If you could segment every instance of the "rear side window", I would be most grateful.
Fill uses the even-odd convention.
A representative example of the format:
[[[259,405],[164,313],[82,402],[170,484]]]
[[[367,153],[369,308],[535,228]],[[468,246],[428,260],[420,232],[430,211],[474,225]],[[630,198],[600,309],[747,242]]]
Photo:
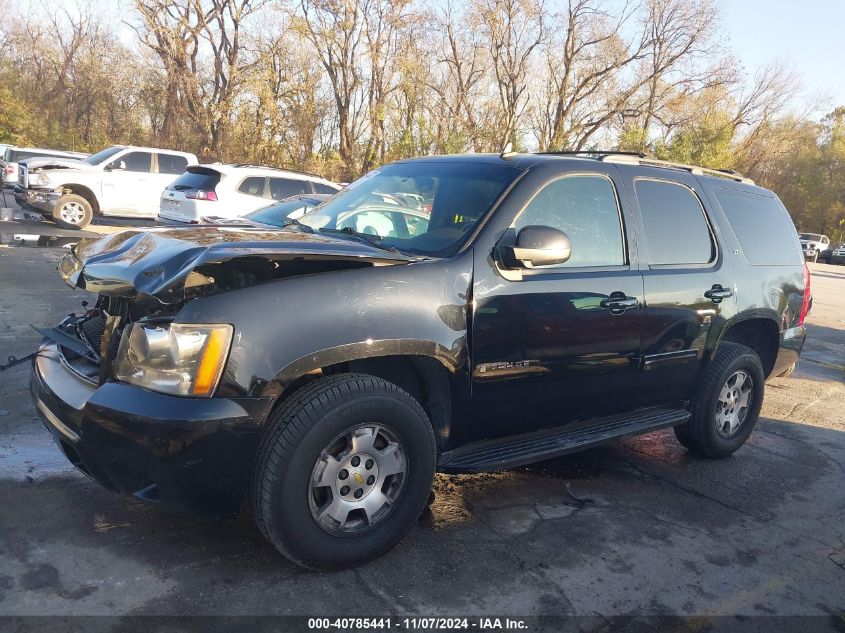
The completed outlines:
[[[715,258],[715,245],[699,199],[693,191],[679,183],[646,179],[637,179],[634,184],[643,220],[650,265],[695,265],[706,264]]]
[[[315,193],[326,194],[335,194],[338,190],[334,188],[324,184],[315,182],[316,183],[312,183],[314,188]]]
[[[170,184],[170,188],[181,191],[192,189],[208,191],[214,191],[216,186],[220,180],[220,173],[214,170],[199,168],[190,168],[192,170],[186,171]]]
[[[625,253],[618,205],[614,188],[609,178],[598,175],[579,175],[563,177],[548,184],[537,194],[514,222],[514,228],[518,231],[526,226],[533,225],[548,226],[565,232],[572,243],[572,254],[568,261],[553,267],[616,266],[625,264]]]
[[[739,190],[716,187],[714,193],[728,220],[739,242],[746,260],[752,265],[801,265],[802,256],[798,248],[795,229],[788,215],[776,198]]]
[[[159,153],[158,156],[158,173],[179,175],[183,173],[188,163],[187,158],[177,155]]]
[[[282,200],[292,196],[304,193],[310,193],[309,183],[305,181],[282,178],[273,178],[272,176],[269,180],[270,196],[275,200]]]
[[[264,177],[249,177],[244,179],[238,188],[239,192],[249,195],[258,196],[263,196],[265,179]]]

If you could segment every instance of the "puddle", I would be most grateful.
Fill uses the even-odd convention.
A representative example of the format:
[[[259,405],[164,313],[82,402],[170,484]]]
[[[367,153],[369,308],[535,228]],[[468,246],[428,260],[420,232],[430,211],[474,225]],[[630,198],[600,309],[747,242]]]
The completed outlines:
[[[24,233],[7,233],[0,231],[0,245],[7,246],[34,247],[65,247],[80,240],[80,236],[66,236],[44,235]]]

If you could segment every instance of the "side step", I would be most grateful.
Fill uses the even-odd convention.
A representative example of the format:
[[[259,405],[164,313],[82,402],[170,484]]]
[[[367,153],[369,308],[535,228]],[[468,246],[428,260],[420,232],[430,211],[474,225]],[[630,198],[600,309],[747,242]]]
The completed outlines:
[[[639,434],[684,423],[690,418],[690,412],[685,409],[650,408],[641,411],[580,423],[575,427],[556,428],[504,438],[475,442],[442,454],[437,469],[444,472],[462,472],[467,473],[500,470],[556,457],[564,454],[581,450],[621,437]]]

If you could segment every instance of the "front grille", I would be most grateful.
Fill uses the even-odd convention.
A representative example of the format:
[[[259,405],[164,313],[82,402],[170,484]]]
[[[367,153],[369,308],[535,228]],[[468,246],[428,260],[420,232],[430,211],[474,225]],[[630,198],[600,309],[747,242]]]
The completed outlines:
[[[100,348],[101,340],[105,327],[105,317],[101,314],[82,322],[79,327],[82,336],[98,357],[100,354]]]

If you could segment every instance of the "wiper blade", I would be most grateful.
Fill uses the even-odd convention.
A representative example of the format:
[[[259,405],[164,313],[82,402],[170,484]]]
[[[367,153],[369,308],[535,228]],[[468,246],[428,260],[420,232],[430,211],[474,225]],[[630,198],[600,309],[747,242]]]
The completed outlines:
[[[359,233],[350,227],[345,227],[340,229],[324,228],[320,228],[319,231],[323,233],[342,235],[353,237],[368,244],[389,252],[399,252],[397,248],[383,244],[381,236],[363,233]]]
[[[282,228],[286,228],[292,226],[294,226],[300,229],[306,233],[315,233],[312,227],[303,223],[296,219],[288,218],[282,226]]]

